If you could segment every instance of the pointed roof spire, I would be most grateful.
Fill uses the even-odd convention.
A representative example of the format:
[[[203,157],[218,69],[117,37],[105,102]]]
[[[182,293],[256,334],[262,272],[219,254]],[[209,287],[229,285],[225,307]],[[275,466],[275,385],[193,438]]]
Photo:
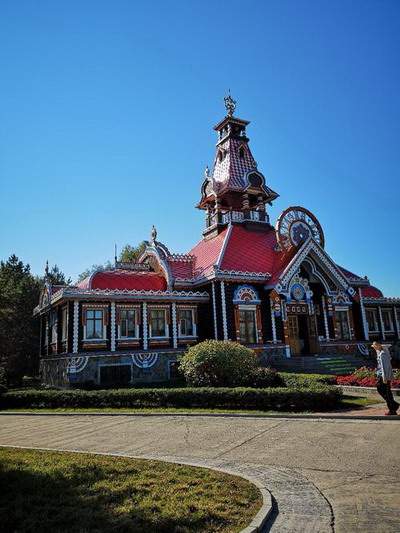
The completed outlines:
[[[48,279],[49,275],[49,265],[48,260],[46,260],[45,269],[45,279]]]

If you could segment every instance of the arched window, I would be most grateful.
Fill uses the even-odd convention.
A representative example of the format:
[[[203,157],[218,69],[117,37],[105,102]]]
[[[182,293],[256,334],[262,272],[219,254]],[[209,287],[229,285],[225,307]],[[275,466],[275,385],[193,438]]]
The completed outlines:
[[[245,155],[245,150],[243,146],[240,146],[239,149],[238,154],[239,152],[239,157],[240,159],[244,159]]]

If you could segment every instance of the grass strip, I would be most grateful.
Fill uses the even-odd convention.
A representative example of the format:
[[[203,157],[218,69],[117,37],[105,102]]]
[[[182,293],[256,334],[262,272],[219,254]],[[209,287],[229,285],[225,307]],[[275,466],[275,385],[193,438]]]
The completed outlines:
[[[250,522],[261,506],[262,498],[258,489],[248,481],[238,477],[206,469],[154,461],[61,452],[0,448],[0,485],[8,489],[0,491],[0,521],[2,531],[79,532],[95,531],[100,532],[118,531],[141,533],[157,532],[161,533],[174,532],[178,533],[205,532],[231,533],[240,531]]]

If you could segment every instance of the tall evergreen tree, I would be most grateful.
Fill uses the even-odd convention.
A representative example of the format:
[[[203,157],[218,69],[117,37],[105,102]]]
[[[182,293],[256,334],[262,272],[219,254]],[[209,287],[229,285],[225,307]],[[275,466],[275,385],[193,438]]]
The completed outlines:
[[[8,260],[0,262],[0,366],[5,369],[8,380],[13,383],[19,383],[23,375],[33,375],[37,373],[39,364],[39,320],[33,317],[33,310],[38,305],[40,292],[44,285],[44,278],[32,275],[29,264],[24,264],[14,253]],[[51,283],[67,284],[69,281],[56,265],[48,272]]]

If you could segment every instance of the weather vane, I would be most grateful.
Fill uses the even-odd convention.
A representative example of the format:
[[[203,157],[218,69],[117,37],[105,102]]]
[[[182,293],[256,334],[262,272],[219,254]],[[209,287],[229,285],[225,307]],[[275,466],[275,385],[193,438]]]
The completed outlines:
[[[224,97],[225,109],[226,107],[227,112],[227,116],[232,116],[236,108],[236,101],[234,100],[233,99],[230,94],[230,89],[228,92],[228,95]]]

